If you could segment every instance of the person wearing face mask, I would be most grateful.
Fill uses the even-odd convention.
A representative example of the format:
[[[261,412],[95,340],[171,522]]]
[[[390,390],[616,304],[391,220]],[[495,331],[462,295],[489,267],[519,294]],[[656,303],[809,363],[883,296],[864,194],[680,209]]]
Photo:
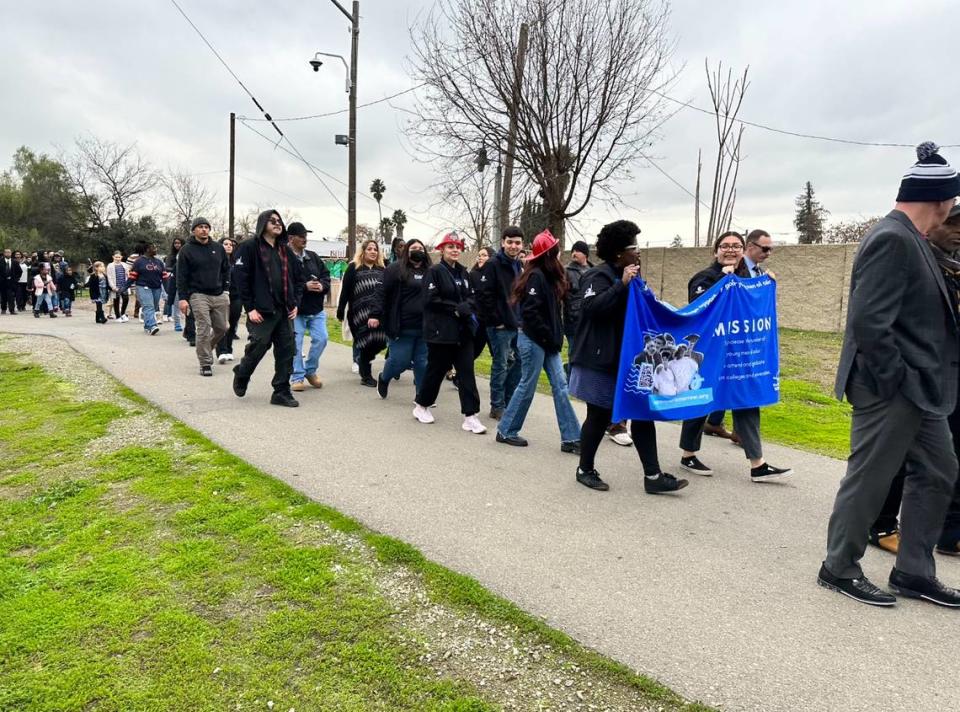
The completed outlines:
[[[150,335],[155,335],[161,330],[156,321],[156,317],[162,291],[162,282],[166,274],[163,263],[157,256],[157,250],[155,245],[151,243],[146,245],[143,255],[138,257],[131,267],[130,276],[136,288],[141,309],[144,326],[144,332]]]
[[[424,289],[425,277],[432,263],[423,243],[417,239],[412,239],[407,242],[399,261],[393,263],[386,268],[372,316],[382,322],[388,339],[389,353],[382,372],[377,377],[377,392],[382,399],[387,398],[390,381],[398,377],[413,364],[415,386],[423,385],[427,364],[427,344],[423,337]]]
[[[272,347],[274,356],[274,373],[271,383],[273,391],[270,404],[288,407],[298,407],[299,403],[291,394],[290,381],[296,347],[292,323],[297,315],[305,284],[301,262],[288,246],[288,236],[281,216],[274,210],[266,210],[258,216],[255,237],[242,241],[238,247],[232,270],[240,299],[247,314],[248,341],[241,362],[234,367],[233,392],[239,397],[245,396],[250,379],[261,360]]]
[[[462,430],[476,434],[484,434],[486,429],[476,416],[481,406],[474,373],[473,335],[478,327],[475,316],[476,306],[468,272],[458,261],[464,246],[462,239],[455,233],[450,233],[434,248],[441,252],[441,261],[430,268],[425,280],[425,306],[423,314],[423,336],[428,345],[427,369],[422,383],[418,388],[413,415],[420,423],[429,424],[435,421],[430,409],[435,403],[446,374],[452,368],[456,369],[458,381],[458,393],[463,417]]]
[[[714,244],[715,260],[710,266],[694,275],[688,283],[688,298],[692,302],[727,275],[732,274],[744,278],[751,278],[751,272],[743,258],[745,242],[741,234],[732,230],[719,235]],[[734,429],[751,467],[750,476],[752,482],[764,482],[793,475],[792,469],[772,467],[763,457],[760,435],[760,408],[747,408],[732,411]],[[679,466],[685,471],[703,476],[712,476],[713,470],[700,461],[697,454],[701,447],[703,431],[708,415],[684,421],[681,432],[680,446],[683,451]]]
[[[587,415],[580,432],[580,461],[576,473],[576,482],[600,492],[610,488],[601,478],[594,466],[595,455],[611,421],[627,307],[629,283],[640,274],[636,237],[640,230],[634,222],[619,220],[602,227],[596,245],[597,257],[604,262],[583,275],[581,283],[583,291],[579,318],[571,358],[570,394],[587,402]],[[687,486],[687,482],[661,470],[658,458],[655,424],[651,421],[632,420],[630,425],[633,444],[639,455],[644,473],[644,489],[649,495],[674,492]]]

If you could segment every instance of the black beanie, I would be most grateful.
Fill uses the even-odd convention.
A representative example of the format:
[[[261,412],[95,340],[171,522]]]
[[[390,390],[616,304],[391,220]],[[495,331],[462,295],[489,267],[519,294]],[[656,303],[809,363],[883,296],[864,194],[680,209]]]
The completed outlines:
[[[577,241],[572,245],[571,252],[579,252],[589,257],[590,252],[588,244],[584,241]]]
[[[897,197],[897,202],[940,202],[960,196],[960,178],[957,173],[938,152],[939,148],[935,143],[927,141],[921,144],[916,149],[918,160],[903,177]]]

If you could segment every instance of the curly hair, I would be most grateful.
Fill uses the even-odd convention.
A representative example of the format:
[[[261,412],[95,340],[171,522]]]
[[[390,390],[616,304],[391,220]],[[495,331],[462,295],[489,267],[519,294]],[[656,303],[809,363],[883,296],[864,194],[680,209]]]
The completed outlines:
[[[596,247],[597,257],[607,262],[614,262],[620,254],[629,246],[635,244],[637,234],[641,232],[640,228],[633,222],[626,220],[618,220],[603,226],[598,236]]]

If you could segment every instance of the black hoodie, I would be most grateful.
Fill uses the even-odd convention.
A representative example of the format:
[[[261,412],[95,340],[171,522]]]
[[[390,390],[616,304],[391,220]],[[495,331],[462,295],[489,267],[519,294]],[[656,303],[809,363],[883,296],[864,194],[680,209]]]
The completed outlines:
[[[197,293],[214,296],[218,296],[229,288],[230,274],[230,263],[225,251],[220,243],[208,238],[207,243],[200,243],[194,235],[181,248],[176,257],[176,268],[177,290],[180,299],[189,301],[192,294]]]
[[[232,273],[240,300],[248,313],[254,309],[263,313],[273,313],[281,309],[288,312],[299,306],[304,289],[305,281],[301,262],[287,245],[288,238],[285,225],[273,248],[263,239],[262,235],[270,216],[280,214],[274,210],[266,210],[258,217],[255,237],[241,242],[235,251],[236,257]],[[285,286],[282,277],[285,263],[287,277]]]

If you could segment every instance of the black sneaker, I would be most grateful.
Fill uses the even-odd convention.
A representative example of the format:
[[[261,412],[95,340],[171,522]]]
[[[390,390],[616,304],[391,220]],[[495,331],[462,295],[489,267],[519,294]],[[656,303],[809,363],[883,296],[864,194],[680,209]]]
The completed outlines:
[[[508,437],[503,436],[498,430],[496,437],[496,442],[518,447],[524,447],[528,446],[528,441],[520,436]]]
[[[373,377],[367,376],[361,376],[361,385],[368,387],[377,387],[377,381],[372,378]]]
[[[495,420],[499,421],[501,419],[503,412],[504,408],[498,408],[492,407],[489,414],[489,418]]]
[[[578,467],[576,474],[576,481],[589,488],[599,491],[608,491],[610,486],[600,478],[598,472],[594,469],[588,471],[584,471]]]
[[[579,455],[581,451],[581,446],[579,440],[575,441],[561,442],[561,452],[565,453],[569,453]]]
[[[240,365],[234,367],[233,391],[237,397],[244,397],[249,383],[249,378],[240,377],[238,370]]]
[[[296,399],[295,400],[290,392],[276,392],[271,395],[270,404],[275,405],[289,407],[298,407],[299,403]]]
[[[927,578],[904,573],[893,567],[889,577],[889,586],[894,592],[906,597],[925,600],[945,607],[960,608],[960,590],[955,589],[945,586],[935,577]]]
[[[695,456],[691,456],[689,457],[682,457],[680,461],[680,467],[687,472],[703,476],[712,476],[714,471],[705,465]]]
[[[190,347],[196,347],[196,341],[193,339],[187,341]]]
[[[154,325],[150,330],[150,335],[156,335],[160,330],[159,326]]]
[[[756,482],[762,482],[787,477],[793,474],[793,470],[789,468],[785,469],[777,468],[769,465],[769,463],[764,463],[758,467],[751,468],[751,481]]]
[[[213,372],[211,365],[204,365],[200,367],[200,375],[206,377],[213,377]]]
[[[661,494],[674,492],[684,488],[688,485],[688,481],[684,479],[679,479],[669,473],[662,472],[656,475],[644,477],[644,487],[647,494]]]
[[[833,575],[822,565],[817,577],[817,581],[819,585],[847,596],[859,602],[876,606],[890,607],[896,605],[896,597],[880,589],[865,577],[853,578],[840,578]]]
[[[381,399],[386,399],[388,395],[389,380],[383,380],[382,373],[378,375],[376,385],[378,394]]]

